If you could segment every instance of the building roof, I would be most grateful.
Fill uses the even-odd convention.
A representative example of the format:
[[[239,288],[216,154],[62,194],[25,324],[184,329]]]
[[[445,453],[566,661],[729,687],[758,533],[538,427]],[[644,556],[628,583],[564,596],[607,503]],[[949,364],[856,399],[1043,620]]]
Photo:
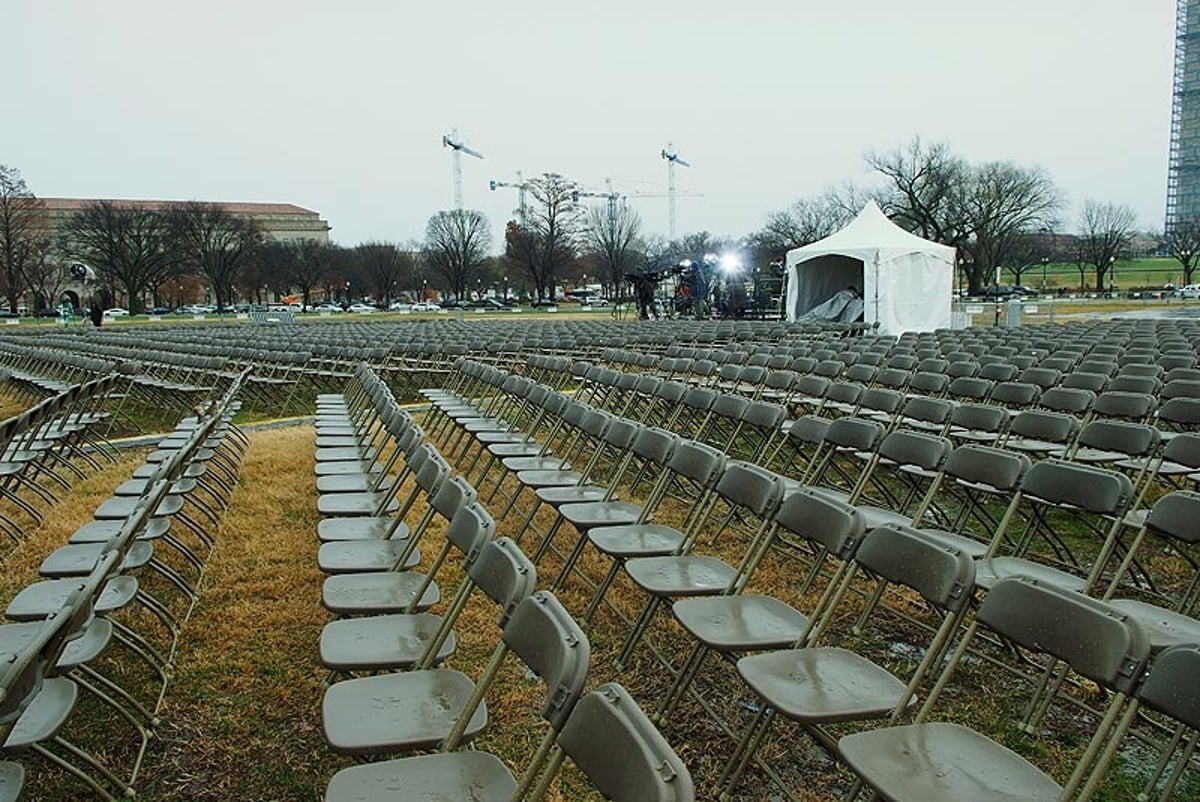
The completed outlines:
[[[119,206],[157,210],[185,205],[186,201],[168,200],[110,199],[56,198],[38,198],[48,211],[79,211],[91,204],[104,200]],[[293,204],[283,203],[225,202],[213,202],[212,204],[234,214],[251,215],[292,215],[319,218],[319,213]]]

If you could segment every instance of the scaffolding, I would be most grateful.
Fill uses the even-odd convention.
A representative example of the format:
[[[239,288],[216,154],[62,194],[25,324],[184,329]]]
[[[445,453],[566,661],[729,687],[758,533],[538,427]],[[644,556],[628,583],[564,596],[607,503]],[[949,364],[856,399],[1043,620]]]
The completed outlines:
[[[1166,217],[1168,231],[1181,221],[1200,217],[1200,0],[1177,0],[1175,50]]]

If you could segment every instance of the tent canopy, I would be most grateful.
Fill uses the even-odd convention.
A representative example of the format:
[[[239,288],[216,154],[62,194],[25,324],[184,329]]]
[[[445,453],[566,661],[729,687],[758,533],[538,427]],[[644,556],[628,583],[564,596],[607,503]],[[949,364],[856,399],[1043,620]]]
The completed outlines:
[[[793,321],[842,290],[853,287],[864,299],[864,321],[869,324],[877,323],[880,334],[897,334],[907,331],[929,331],[950,326],[955,248],[922,239],[896,225],[870,200],[856,218],[839,231],[822,240],[788,252],[786,263],[788,282],[786,307],[788,319]]]

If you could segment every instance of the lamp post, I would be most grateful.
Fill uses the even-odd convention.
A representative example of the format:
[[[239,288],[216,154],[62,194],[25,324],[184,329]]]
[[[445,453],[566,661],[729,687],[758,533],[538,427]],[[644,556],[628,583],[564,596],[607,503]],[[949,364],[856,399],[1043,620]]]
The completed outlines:
[[[1047,288],[1047,267],[1050,260],[1048,256],[1042,256],[1040,261],[1042,266],[1042,277],[1041,288],[1044,294]]]

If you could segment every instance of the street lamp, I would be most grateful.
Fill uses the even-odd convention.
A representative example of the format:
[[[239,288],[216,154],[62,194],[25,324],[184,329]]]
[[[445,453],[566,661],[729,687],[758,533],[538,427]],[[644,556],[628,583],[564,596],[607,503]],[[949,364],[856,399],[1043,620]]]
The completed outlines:
[[[1048,256],[1042,256],[1040,260],[1042,265],[1042,277],[1041,288],[1044,293],[1047,288],[1047,267],[1050,260]]]

